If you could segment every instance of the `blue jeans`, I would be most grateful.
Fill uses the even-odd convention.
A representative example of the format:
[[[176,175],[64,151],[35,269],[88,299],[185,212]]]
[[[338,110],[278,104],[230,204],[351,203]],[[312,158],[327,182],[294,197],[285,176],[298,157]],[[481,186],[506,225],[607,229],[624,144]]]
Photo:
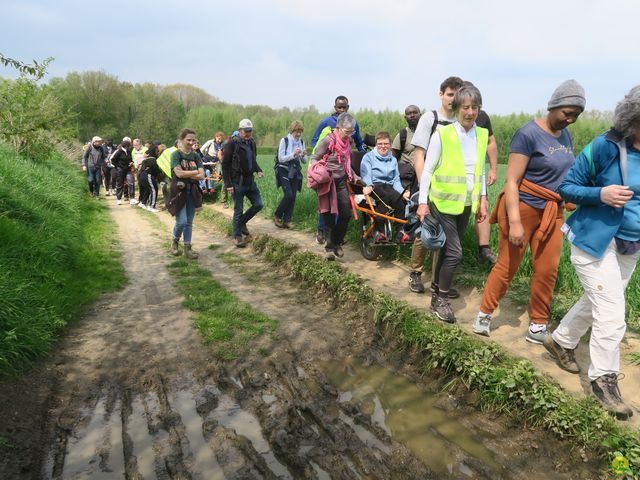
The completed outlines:
[[[239,237],[242,233],[242,227],[263,208],[263,202],[255,181],[254,181],[249,185],[245,185],[233,184],[234,207],[233,224],[233,233],[234,237]],[[245,195],[252,205],[247,211],[243,213],[244,199]]]
[[[101,169],[102,168],[88,165],[87,168],[87,176],[90,190],[93,196],[98,197],[99,195],[100,187],[102,180],[102,174]]]
[[[284,176],[279,174],[279,181],[283,191],[283,197],[275,212],[275,217],[283,220],[285,224],[291,222],[298,190],[300,183],[300,179],[296,178],[288,178],[285,172]]]
[[[175,239],[179,240],[182,235],[183,237],[184,244],[191,244],[193,219],[195,215],[195,206],[190,191],[186,191],[186,205],[180,210],[176,216],[176,222],[173,231],[173,235]],[[186,188],[191,188],[191,186],[187,186]]]

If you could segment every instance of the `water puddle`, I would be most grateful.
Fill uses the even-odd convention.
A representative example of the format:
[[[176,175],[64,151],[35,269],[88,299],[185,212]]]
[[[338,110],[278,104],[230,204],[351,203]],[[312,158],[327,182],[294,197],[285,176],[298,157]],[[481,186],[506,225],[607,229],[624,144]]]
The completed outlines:
[[[468,466],[461,462],[451,450],[449,441],[497,472],[503,473],[503,467],[496,462],[491,451],[463,425],[448,416],[446,412],[434,406],[437,396],[424,392],[406,378],[379,366],[363,366],[358,360],[350,359],[347,364],[335,361],[329,362],[324,370],[339,391],[338,402],[353,401],[363,413],[370,416],[371,423],[385,430],[392,438],[408,447],[429,467],[440,476],[460,478],[473,477],[474,473]],[[380,445],[390,449],[363,427],[355,425],[347,415],[341,414],[366,444],[384,451]]]
[[[219,424],[232,429],[239,435],[246,437],[252,444],[255,449],[264,459],[269,469],[278,477],[284,479],[291,479],[293,478],[286,467],[277,460],[270,447],[263,435],[259,421],[255,416],[244,410],[233,400],[228,396],[223,394],[219,398],[219,402],[217,408],[210,414]]]
[[[156,479],[154,464],[155,458],[153,447],[153,438],[149,432],[147,418],[143,401],[139,396],[133,399],[131,406],[132,411],[127,423],[127,430],[133,444],[133,454],[136,458],[138,471],[145,480]]]

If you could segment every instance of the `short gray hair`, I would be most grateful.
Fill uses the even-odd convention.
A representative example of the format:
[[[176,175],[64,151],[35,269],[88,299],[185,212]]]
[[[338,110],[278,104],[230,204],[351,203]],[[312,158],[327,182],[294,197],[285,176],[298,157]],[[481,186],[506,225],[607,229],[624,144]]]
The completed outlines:
[[[618,103],[615,109],[613,119],[614,126],[616,130],[623,134],[624,137],[630,137],[634,134],[634,129],[639,126],[640,120],[640,84],[631,89],[627,95]]]
[[[476,86],[467,84],[457,90],[457,91],[452,102],[452,108],[455,113],[458,112],[465,98],[470,98],[473,105],[482,106],[482,97],[480,92]]]
[[[347,112],[343,112],[337,117],[336,126],[345,129],[354,129],[355,127],[356,121],[354,116]]]

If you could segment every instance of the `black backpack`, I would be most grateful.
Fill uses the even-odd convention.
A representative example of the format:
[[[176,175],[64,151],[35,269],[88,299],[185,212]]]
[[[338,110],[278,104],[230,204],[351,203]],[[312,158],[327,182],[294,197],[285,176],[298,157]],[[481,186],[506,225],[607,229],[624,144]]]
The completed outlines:
[[[279,151],[278,153],[279,147],[275,154],[274,159],[274,170],[277,174],[277,169],[279,166],[286,167],[286,165],[283,165],[279,163],[278,155]],[[285,143],[285,154],[287,150],[289,143],[288,136],[284,137],[283,138],[283,139]],[[304,147],[305,149],[304,141],[305,140],[301,139],[302,147],[304,151]]]

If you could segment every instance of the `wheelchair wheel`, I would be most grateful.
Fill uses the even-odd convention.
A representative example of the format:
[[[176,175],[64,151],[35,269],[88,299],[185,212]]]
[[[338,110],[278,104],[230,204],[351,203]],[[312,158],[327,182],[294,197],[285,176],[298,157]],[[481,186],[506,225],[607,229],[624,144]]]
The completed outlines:
[[[362,214],[361,227],[360,250],[363,257],[368,260],[373,261],[377,260],[380,255],[381,251],[381,247],[376,245],[372,234],[365,238],[364,235],[370,224],[369,218],[365,215]]]

